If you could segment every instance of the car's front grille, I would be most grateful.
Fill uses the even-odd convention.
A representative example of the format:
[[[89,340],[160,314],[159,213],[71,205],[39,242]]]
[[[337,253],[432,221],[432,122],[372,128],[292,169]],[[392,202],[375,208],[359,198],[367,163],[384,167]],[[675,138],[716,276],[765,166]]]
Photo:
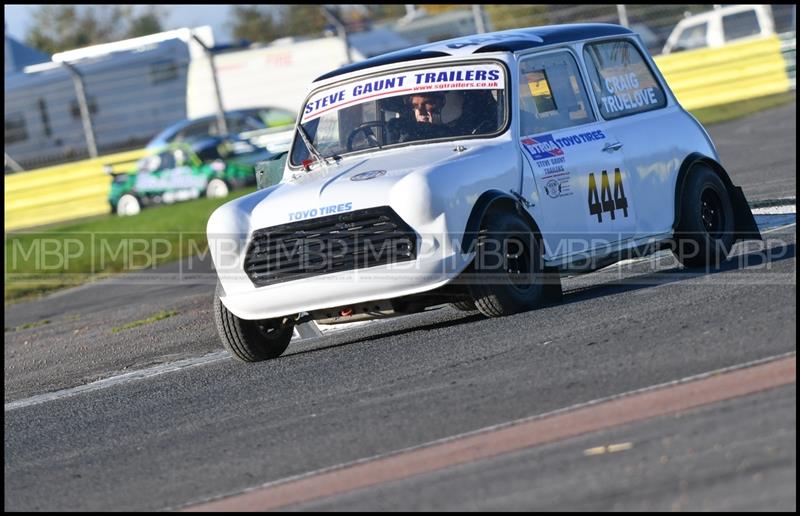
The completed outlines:
[[[256,287],[318,275],[370,267],[416,259],[416,233],[389,207],[379,207],[328,216],[256,230],[248,247],[244,263],[245,272]]]

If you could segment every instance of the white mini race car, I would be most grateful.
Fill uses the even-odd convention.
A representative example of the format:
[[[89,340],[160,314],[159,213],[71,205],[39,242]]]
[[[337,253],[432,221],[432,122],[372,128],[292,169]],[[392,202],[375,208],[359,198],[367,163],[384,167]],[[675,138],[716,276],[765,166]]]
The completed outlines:
[[[216,325],[225,348],[242,361],[276,358],[286,350],[296,324],[311,320],[327,324],[413,313],[443,303],[497,317],[537,308],[560,295],[560,273],[589,272],[624,258],[670,248],[686,267],[713,266],[724,260],[736,240],[761,238],[742,190],[732,184],[706,131],[677,101],[637,35],[624,27],[607,24],[579,24],[511,30],[434,43],[372,58],[333,71],[314,81],[302,109],[280,182],[225,204],[211,215],[207,228],[210,251],[219,277],[215,303]]]

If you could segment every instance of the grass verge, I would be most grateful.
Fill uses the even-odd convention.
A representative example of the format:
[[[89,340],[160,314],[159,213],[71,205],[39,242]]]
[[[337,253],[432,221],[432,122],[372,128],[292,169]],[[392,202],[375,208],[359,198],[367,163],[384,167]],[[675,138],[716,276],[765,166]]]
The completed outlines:
[[[177,315],[178,311],[173,310],[169,311],[162,311],[148,318],[131,322],[121,326],[111,328],[111,333],[116,333],[132,328],[148,324]]]
[[[218,207],[236,197],[253,192],[255,187],[237,191],[227,198],[203,199],[176,204],[151,207],[132,217],[121,217],[111,214],[84,221],[40,229],[13,232],[5,234],[5,275],[4,300],[6,304],[34,299],[51,292],[97,280],[117,273],[156,267],[173,261],[207,251],[206,226],[210,214]]]
[[[773,95],[766,96],[733,103],[692,110],[691,112],[703,125],[709,125],[728,121],[736,119],[768,109],[787,104],[796,100],[796,92],[791,91]]]
[[[13,332],[28,329],[35,328],[46,325],[51,323],[51,321],[47,319],[38,321],[24,324],[13,328],[5,327],[4,332]]]

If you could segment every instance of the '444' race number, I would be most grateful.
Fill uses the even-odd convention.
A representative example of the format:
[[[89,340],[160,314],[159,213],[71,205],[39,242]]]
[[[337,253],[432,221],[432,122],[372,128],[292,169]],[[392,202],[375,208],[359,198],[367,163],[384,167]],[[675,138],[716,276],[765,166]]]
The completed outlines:
[[[602,171],[601,178],[601,194],[598,195],[597,185],[594,172],[589,174],[588,194],[589,214],[597,216],[598,223],[603,223],[602,212],[609,212],[611,220],[615,220],[615,211],[622,209],[624,217],[628,217],[628,204],[625,194],[622,181],[622,176],[618,167],[614,172],[614,191],[612,196],[609,179],[607,171]]]

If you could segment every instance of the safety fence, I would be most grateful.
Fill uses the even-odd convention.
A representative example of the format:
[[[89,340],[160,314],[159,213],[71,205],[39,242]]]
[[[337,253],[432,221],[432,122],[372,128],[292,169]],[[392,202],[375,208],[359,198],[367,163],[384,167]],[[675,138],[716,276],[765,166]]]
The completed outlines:
[[[44,168],[38,170],[4,176],[4,204],[5,220],[4,227],[6,231],[67,221],[89,216],[105,214],[110,212],[110,206],[107,198],[112,178],[103,169],[104,164],[138,159],[146,153],[141,149],[68,164]]]
[[[779,36],[781,43],[781,51],[786,62],[787,73],[790,83],[792,89],[796,89],[796,32],[784,34]]]
[[[721,48],[701,49],[654,57],[656,63],[681,104],[688,110],[717,105],[789,91],[791,87],[780,39],[775,36],[748,42],[734,43]]]

